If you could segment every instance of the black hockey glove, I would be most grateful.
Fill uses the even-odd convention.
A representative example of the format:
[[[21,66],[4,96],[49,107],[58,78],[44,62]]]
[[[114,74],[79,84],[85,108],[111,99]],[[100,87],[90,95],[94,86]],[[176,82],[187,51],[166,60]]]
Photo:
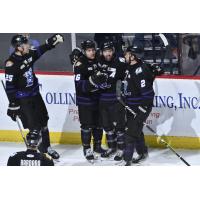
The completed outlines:
[[[151,69],[154,75],[157,76],[162,75],[164,73],[164,69],[159,65],[157,63],[153,63],[152,65],[151,63]]]
[[[96,72],[96,73],[89,77],[89,81],[91,85],[92,85],[96,88],[100,89],[104,89],[108,88],[107,79],[108,79],[108,75],[106,73],[102,73],[99,71]]]
[[[16,117],[19,116],[20,112],[20,106],[18,104],[14,103],[10,103],[7,111],[7,116],[8,114],[9,118],[10,116],[13,121],[16,121]]]
[[[74,63],[76,63],[78,59],[79,59],[82,54],[83,56],[81,49],[77,48],[75,48],[69,56],[70,60],[72,65],[74,65]]]
[[[64,37],[60,34],[56,34],[54,35],[48,39],[47,38],[46,43],[49,47],[49,48],[53,48],[58,44],[64,42]]]

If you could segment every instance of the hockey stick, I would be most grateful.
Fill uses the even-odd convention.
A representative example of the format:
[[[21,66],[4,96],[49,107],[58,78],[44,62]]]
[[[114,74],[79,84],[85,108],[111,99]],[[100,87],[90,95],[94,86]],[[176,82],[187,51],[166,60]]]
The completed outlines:
[[[23,139],[25,143],[26,147],[28,147],[28,145],[25,137],[23,133],[22,128],[20,124],[20,120],[19,116],[16,116],[16,121],[20,132]],[[6,88],[4,83],[2,79],[1,82],[7,97],[8,98],[6,91]],[[9,102],[9,99],[8,100]]]
[[[196,76],[200,69],[200,65],[199,65],[193,74],[193,76]]]
[[[156,133],[156,131],[151,128],[147,123],[143,122],[144,126],[146,126],[146,128],[152,132],[159,140],[159,142],[163,144],[175,154],[182,162],[188,166],[190,166],[190,164],[180,155],[163,139]],[[137,114],[128,106],[125,103],[122,99],[121,96],[121,87],[122,83],[121,80],[118,80],[116,86],[116,93],[117,99],[121,105],[125,107],[125,109],[127,109],[135,118]]]

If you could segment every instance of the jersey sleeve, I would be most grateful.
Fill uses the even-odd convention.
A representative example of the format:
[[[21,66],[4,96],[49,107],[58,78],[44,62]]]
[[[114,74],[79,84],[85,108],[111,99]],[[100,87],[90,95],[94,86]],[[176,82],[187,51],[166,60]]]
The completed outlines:
[[[84,65],[79,61],[75,64],[74,69],[74,79],[76,91],[80,92],[81,93],[86,93],[93,92],[95,90],[94,86],[91,85],[88,79],[88,72]]]
[[[10,156],[7,162],[7,166],[20,166],[20,163],[16,153],[15,153],[11,156]]]
[[[41,166],[54,166],[54,164],[53,160],[47,159],[47,158],[43,160]]]
[[[6,93],[8,97],[10,103],[15,103],[17,102],[16,98],[17,84],[17,72],[16,68],[17,68],[13,62],[8,60],[7,62],[6,60],[5,75],[5,87]]]
[[[41,166],[54,166],[54,163],[52,158],[47,154],[43,154],[42,157],[41,162]]]
[[[32,49],[34,60],[34,61],[38,60],[41,56],[49,50],[51,50],[51,48],[46,44],[42,44],[44,45],[41,45],[37,47],[36,47],[33,49]]]

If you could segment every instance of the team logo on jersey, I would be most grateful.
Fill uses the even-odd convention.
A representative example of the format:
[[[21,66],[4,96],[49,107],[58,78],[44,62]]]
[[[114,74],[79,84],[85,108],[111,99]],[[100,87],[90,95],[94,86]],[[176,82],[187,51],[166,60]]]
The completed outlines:
[[[141,67],[138,67],[135,72],[136,74],[137,75],[141,73],[143,72],[141,71],[143,71]]]
[[[31,67],[29,70],[24,73],[24,77],[25,77],[27,82],[26,87],[31,87],[33,84],[33,71]]]

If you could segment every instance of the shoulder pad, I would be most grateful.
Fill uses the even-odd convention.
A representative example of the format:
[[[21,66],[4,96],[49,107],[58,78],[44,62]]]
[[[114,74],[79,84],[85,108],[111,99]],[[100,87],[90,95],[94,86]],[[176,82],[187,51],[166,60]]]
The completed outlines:
[[[7,62],[6,60],[6,67],[9,67],[13,66],[14,63],[12,61],[8,60]]]
[[[125,63],[125,58],[121,57],[119,57],[119,61]]]
[[[143,71],[142,67],[138,67],[135,71],[136,76],[137,75],[143,72]]]
[[[14,157],[16,154],[17,156],[17,152],[13,153],[10,157]]]

